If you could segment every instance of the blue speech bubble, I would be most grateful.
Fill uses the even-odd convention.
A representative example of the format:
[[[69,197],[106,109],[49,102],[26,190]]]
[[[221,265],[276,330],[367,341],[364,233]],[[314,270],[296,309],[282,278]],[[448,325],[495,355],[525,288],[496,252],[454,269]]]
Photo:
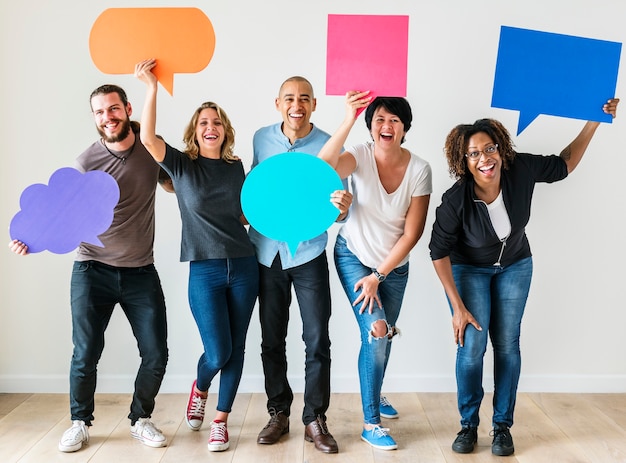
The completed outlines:
[[[11,238],[24,242],[28,247],[29,253],[36,253],[46,250],[58,254],[67,253],[77,248],[81,241],[103,247],[97,236],[107,230],[113,221],[114,209],[119,200],[120,193],[117,183],[113,177],[102,171],[91,171],[83,174],[74,168],[60,168],[51,175],[48,185],[38,184],[31,185],[24,190],[20,198],[20,211],[13,217],[9,229]]]
[[[290,252],[294,255],[300,242],[314,238],[328,229],[339,215],[339,211],[330,201],[330,196],[333,191],[345,189],[338,175],[330,165],[313,155],[295,152],[275,155],[258,164],[247,176],[242,188],[241,197],[242,210],[249,223],[260,233],[272,239],[287,242]]]
[[[612,123],[612,116],[601,111],[603,104],[615,95],[621,48],[621,43],[502,26],[501,29],[491,107],[519,110],[518,135],[540,114]]]

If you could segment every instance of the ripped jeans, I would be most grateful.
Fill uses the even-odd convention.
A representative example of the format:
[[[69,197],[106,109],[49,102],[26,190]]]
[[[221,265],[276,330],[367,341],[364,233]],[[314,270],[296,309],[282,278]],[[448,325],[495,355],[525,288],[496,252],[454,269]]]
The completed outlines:
[[[334,250],[335,263],[339,278],[355,315],[360,331],[361,345],[358,361],[359,376],[364,423],[369,424],[377,424],[381,423],[379,408],[381,390],[385,372],[389,358],[393,335],[377,338],[372,336],[372,325],[379,320],[386,320],[388,333],[396,334],[396,322],[398,318],[408,278],[409,262],[394,269],[379,286],[379,297],[384,307],[379,307],[375,304],[371,315],[367,309],[363,313],[359,313],[361,306],[352,307],[359,294],[354,291],[355,284],[362,278],[372,273],[372,268],[363,265],[357,257],[348,249],[344,238],[338,234]]]

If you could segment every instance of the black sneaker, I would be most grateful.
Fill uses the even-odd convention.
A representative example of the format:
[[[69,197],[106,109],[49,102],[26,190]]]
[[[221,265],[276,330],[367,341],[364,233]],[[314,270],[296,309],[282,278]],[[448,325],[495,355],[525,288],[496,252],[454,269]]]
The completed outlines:
[[[509,428],[506,424],[502,423],[496,423],[492,432],[493,437],[492,448],[492,454],[500,456],[508,456],[514,453],[514,446],[512,437],[510,433]]]
[[[457,436],[452,445],[452,450],[457,453],[463,453],[461,454],[471,453],[474,449],[477,442],[477,427],[464,427],[458,432]]]

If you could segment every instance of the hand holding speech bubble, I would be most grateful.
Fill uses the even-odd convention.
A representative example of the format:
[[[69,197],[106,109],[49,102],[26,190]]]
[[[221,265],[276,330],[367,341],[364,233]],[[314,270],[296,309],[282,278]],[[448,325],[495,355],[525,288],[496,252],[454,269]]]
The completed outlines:
[[[326,95],[344,95],[350,90],[370,91],[369,97],[384,96],[398,96],[405,97],[407,93],[408,35],[409,16],[390,15],[328,15],[327,46]],[[385,31],[385,41],[372,40],[372,31]],[[357,116],[366,108],[361,108],[357,112]]]
[[[161,85],[173,96],[173,73],[193,73],[201,71],[209,64],[215,50],[215,36],[213,27],[208,17],[198,8],[173,8],[113,8],[105,10],[96,20],[91,30],[89,41],[90,52],[93,62],[100,71],[110,74],[133,74],[135,63],[145,59],[154,58],[158,60],[158,66],[154,69],[154,73]]]
[[[295,152],[275,155],[258,164],[247,176],[242,188],[241,197],[242,210],[250,225],[262,234],[272,239],[287,242],[292,256],[296,251],[299,243],[316,237],[328,229],[338,217],[339,211],[330,201],[330,196],[333,191],[345,189],[338,175],[329,164],[313,155]]]
[[[612,123],[612,116],[603,112],[602,107],[607,100],[614,97],[615,93],[621,49],[621,43],[502,26],[501,30],[491,106],[500,108],[519,110],[518,135],[540,114]]]
[[[12,219],[9,229],[11,238],[24,242],[28,247],[29,253],[36,253],[46,250],[58,254],[64,254],[76,249],[82,241],[103,247],[97,236],[107,230],[113,221],[114,209],[118,202],[120,194],[118,184],[112,176],[102,171],[90,171],[84,174],[73,168],[60,168],[51,175],[48,185],[38,184],[31,185],[24,190],[20,198],[20,211]]]

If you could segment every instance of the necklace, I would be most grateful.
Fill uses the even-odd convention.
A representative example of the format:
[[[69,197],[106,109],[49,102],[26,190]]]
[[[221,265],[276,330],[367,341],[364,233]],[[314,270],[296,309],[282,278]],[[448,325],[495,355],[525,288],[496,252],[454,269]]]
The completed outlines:
[[[135,139],[129,153],[125,156],[121,156],[117,155],[114,153],[108,148],[104,139],[102,141],[103,145],[110,155],[111,155],[117,159],[122,161],[122,164],[125,165],[127,159],[133,154],[137,141],[138,136],[135,133]]]

